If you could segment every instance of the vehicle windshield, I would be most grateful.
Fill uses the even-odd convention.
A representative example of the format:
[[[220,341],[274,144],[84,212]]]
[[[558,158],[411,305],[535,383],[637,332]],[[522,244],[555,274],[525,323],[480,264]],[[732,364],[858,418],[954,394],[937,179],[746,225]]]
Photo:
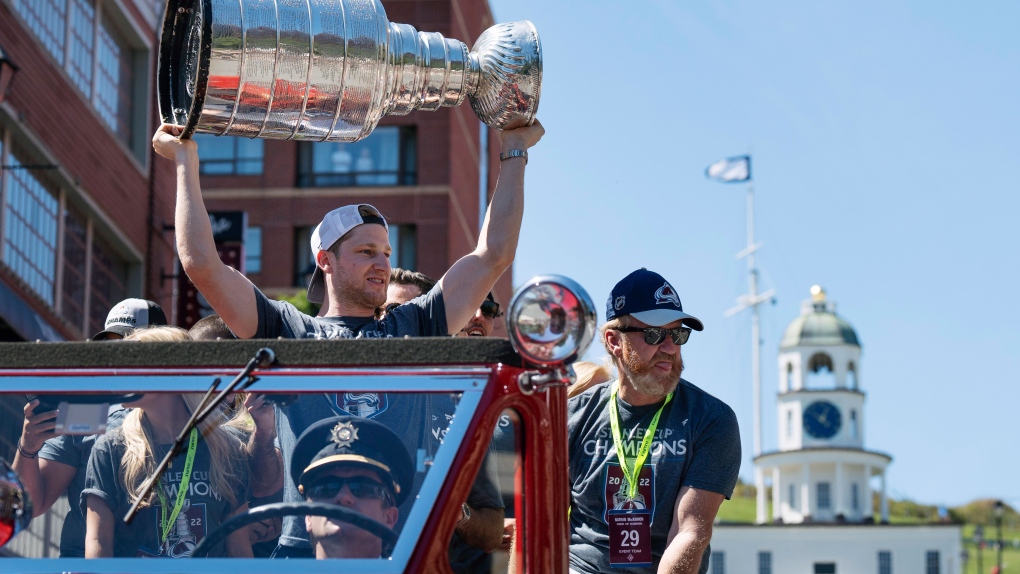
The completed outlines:
[[[238,513],[282,501],[310,501],[349,508],[390,528],[397,535],[389,559],[378,558],[390,552],[381,538],[340,518],[293,516],[263,520],[244,527],[208,548],[211,559],[188,562],[188,572],[216,571],[217,558],[246,557],[246,546],[255,558],[268,558],[280,542],[304,555],[330,559],[301,561],[301,572],[337,571],[335,558],[345,560],[343,571],[400,572],[411,556],[478,405],[491,371],[485,367],[389,368],[279,368],[256,372],[257,380],[241,394],[232,394],[192,433],[187,433],[179,451],[129,524],[122,522],[146,478],[161,461],[216,378],[222,391],[238,374],[239,368],[167,368],[135,367],[11,371],[0,373],[0,445],[9,461],[16,452],[38,458],[39,468],[56,464],[75,476],[65,494],[41,493],[26,485],[34,504],[51,506],[1,550],[13,559],[5,569],[60,571],[181,571],[181,564],[162,560],[138,562],[145,557],[188,557],[208,534]],[[269,425],[282,458],[282,469],[259,446]],[[281,562],[255,559],[237,565],[251,572],[281,571]],[[36,446],[27,425],[55,435]],[[102,559],[57,558],[79,552],[97,552]],[[28,484],[34,477],[20,471]],[[35,405],[27,420],[27,405]]]

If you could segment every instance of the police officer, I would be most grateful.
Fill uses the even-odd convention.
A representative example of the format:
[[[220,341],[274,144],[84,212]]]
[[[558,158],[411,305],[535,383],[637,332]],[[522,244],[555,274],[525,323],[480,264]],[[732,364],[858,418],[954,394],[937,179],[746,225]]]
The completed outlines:
[[[399,515],[398,506],[409,496],[414,472],[412,461],[401,439],[387,427],[373,420],[350,416],[342,416],[323,420],[307,428],[297,440],[291,462],[291,475],[300,492],[307,501],[330,503],[356,511],[392,529],[397,523]],[[306,516],[305,523],[316,558],[378,558],[382,551],[382,541],[376,536],[351,524],[319,516]]]

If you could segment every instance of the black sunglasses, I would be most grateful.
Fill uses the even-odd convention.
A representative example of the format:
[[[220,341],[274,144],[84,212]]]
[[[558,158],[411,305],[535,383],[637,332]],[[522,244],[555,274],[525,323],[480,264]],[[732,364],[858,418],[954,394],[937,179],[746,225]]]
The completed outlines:
[[[645,328],[631,327],[618,327],[614,329],[623,332],[642,332],[644,335],[644,342],[650,345],[658,345],[662,343],[668,333],[675,345],[684,345],[688,340],[692,329],[681,326],[673,329],[668,329],[660,327],[649,327]]]
[[[326,476],[311,483],[305,490],[305,495],[307,499],[323,500],[334,499],[345,484],[355,497],[361,499],[372,498],[387,501],[390,505],[394,503],[393,496],[386,486],[369,477],[363,476],[346,477]]]
[[[481,303],[480,308],[481,313],[485,316],[494,319],[503,315],[503,314],[500,310],[500,305],[493,301],[486,300]]]

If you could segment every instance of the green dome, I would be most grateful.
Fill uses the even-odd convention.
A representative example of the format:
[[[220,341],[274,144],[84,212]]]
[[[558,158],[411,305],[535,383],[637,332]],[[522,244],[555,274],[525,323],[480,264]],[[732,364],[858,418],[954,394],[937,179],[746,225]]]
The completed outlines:
[[[859,340],[853,328],[847,321],[835,314],[831,307],[825,300],[825,293],[819,288],[812,288],[813,301],[802,309],[802,314],[791,322],[786,328],[781,341],[780,348],[785,349],[798,346],[819,346],[848,345],[860,347]]]

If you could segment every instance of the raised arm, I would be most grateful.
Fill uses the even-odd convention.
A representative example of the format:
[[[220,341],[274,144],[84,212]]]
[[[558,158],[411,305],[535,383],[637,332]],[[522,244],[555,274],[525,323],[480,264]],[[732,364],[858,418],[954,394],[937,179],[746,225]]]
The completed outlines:
[[[19,475],[33,503],[33,517],[44,514],[67,488],[77,472],[77,468],[61,463],[38,458],[39,454],[46,440],[54,437],[53,432],[57,411],[42,412],[37,415],[33,410],[39,406],[39,400],[35,399],[24,406],[23,432],[20,438],[12,466]]]
[[[524,208],[524,173],[526,160],[521,156],[502,161],[498,183],[480,232],[477,246],[474,251],[458,260],[439,281],[442,288],[449,333],[456,333],[468,322],[502,273],[512,265],[516,252]],[[537,119],[532,126],[500,132],[503,153],[513,150],[527,150],[540,140],[545,130]]]
[[[233,332],[240,338],[250,338],[255,334],[257,326],[257,316],[255,296],[251,282],[239,272],[223,263],[218,256],[208,215],[201,193],[199,178],[199,161],[196,143],[192,140],[178,140],[179,128],[163,124],[153,136],[153,146],[158,155],[176,162],[177,193],[175,217],[175,231],[177,247],[182,266],[189,278]]]
[[[678,496],[674,518],[667,540],[667,547],[658,568],[658,574],[696,574],[700,567],[702,556],[711,539],[713,522],[720,506],[724,499],[724,495],[705,490],[683,487]]]

